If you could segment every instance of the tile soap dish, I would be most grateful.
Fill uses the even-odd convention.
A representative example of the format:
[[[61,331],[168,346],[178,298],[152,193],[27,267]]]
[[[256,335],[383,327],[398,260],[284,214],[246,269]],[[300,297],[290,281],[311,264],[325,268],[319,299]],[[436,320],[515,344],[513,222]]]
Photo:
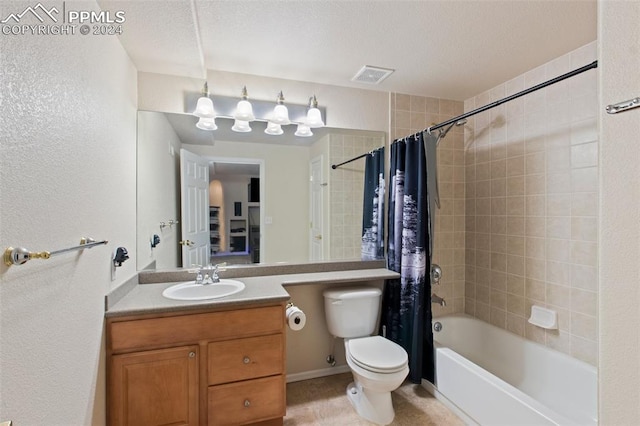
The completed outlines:
[[[557,318],[557,312],[553,310],[548,309],[535,305],[531,306],[531,315],[528,322],[539,327],[547,329],[558,329]]]

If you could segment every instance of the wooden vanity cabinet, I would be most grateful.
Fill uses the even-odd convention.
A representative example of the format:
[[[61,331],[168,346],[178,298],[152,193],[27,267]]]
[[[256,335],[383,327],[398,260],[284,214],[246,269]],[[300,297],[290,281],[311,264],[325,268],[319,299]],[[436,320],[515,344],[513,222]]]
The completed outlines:
[[[107,405],[107,423],[112,426],[205,425],[242,425],[247,424],[282,425],[286,409],[285,353],[285,302],[272,305],[248,306],[220,311],[107,318],[107,365],[108,370]]]
[[[112,392],[111,423],[115,425],[198,425],[198,346],[180,347],[116,355],[112,356]]]

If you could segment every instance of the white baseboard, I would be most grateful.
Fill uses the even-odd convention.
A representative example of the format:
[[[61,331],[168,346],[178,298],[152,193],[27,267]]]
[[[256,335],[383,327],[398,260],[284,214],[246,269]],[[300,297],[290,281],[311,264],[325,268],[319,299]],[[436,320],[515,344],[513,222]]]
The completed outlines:
[[[324,377],[347,372],[350,372],[350,369],[348,365],[341,365],[343,366],[332,367],[321,369],[308,371],[299,373],[287,374],[286,382],[288,383],[311,379],[320,377]]]
[[[477,422],[476,422],[446,397],[438,391],[437,387],[427,380],[423,379],[421,383],[422,387],[425,389],[457,416],[468,426],[479,426]]]

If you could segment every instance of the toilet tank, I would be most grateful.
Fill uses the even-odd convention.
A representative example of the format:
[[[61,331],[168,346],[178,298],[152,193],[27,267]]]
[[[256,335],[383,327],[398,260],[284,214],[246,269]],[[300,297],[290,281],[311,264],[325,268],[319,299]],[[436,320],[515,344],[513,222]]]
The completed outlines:
[[[337,337],[347,338],[362,337],[371,335],[374,331],[376,326],[380,306],[381,292],[380,288],[370,287],[344,287],[328,289],[323,292],[325,309],[325,318],[330,334]]]

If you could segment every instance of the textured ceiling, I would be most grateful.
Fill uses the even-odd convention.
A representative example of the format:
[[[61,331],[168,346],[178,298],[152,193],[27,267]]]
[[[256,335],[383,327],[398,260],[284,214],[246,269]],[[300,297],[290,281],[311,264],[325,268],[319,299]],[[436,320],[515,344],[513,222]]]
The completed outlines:
[[[561,0],[523,1],[466,0],[380,1],[286,1],[276,0],[196,1],[175,0],[171,1],[98,1],[104,10],[124,10],[127,17],[121,41],[139,71],[204,77],[201,56],[209,69],[343,86],[462,100],[469,98],[596,39],[596,0],[567,1]],[[395,73],[377,86],[351,82],[352,78],[364,64],[394,69]],[[197,42],[198,26],[202,42],[202,56]]]

